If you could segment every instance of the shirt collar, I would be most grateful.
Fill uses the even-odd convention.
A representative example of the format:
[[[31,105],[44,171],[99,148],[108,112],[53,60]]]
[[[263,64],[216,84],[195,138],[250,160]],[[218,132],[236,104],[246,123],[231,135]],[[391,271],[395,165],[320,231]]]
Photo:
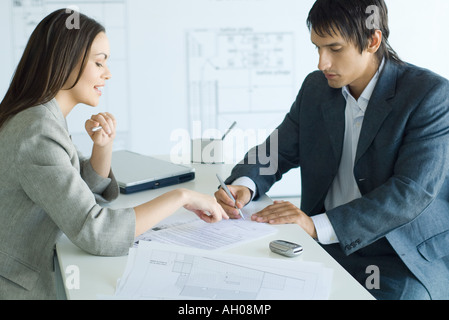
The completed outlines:
[[[43,105],[54,115],[60,125],[64,127],[67,131],[68,133],[68,127],[67,122],[62,112],[56,99],[57,98],[53,98],[53,99]]]
[[[361,108],[362,108],[364,112],[366,108],[374,90],[376,86],[380,75],[385,65],[385,57],[382,61],[380,66],[378,70],[365,89],[362,93],[358,101],[357,102]],[[352,96],[347,85],[342,88],[342,93],[345,99],[347,100],[350,95],[354,100],[355,100]]]

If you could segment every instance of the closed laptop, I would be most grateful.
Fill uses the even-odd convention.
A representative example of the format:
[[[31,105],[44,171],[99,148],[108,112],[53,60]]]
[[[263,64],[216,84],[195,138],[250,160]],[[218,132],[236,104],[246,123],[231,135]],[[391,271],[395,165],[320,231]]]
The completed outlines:
[[[140,191],[165,187],[186,182],[195,179],[195,169],[187,166],[176,164],[144,155],[124,150],[113,152],[112,157],[112,168],[116,179],[119,185],[121,193],[128,194]]]

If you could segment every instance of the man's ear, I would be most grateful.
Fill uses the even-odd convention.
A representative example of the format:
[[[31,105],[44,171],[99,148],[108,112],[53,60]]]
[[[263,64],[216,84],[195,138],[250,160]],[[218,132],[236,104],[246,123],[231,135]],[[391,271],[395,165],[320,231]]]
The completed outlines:
[[[370,41],[369,45],[367,49],[368,52],[373,53],[373,54],[377,52],[382,42],[382,38],[383,36],[382,31],[378,30],[375,30],[375,32],[372,37]]]

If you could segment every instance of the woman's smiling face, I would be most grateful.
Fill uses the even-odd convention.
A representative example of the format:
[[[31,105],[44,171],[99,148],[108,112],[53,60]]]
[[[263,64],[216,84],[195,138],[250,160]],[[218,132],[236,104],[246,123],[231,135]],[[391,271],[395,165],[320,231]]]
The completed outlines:
[[[100,98],[102,94],[102,90],[105,85],[106,80],[109,80],[112,76],[107,65],[107,61],[110,55],[110,46],[109,41],[105,33],[101,32],[97,36],[93,41],[86,65],[78,82],[75,87],[71,88],[67,92],[70,98],[75,104],[82,103],[91,106],[98,106]],[[78,67],[75,72],[74,71],[68,81],[67,87],[70,87],[75,81],[78,74]]]

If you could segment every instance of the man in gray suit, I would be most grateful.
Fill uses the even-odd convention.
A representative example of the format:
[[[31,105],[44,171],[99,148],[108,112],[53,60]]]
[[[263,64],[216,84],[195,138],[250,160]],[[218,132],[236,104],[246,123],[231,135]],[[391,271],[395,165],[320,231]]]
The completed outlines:
[[[307,77],[290,111],[283,122],[264,144],[251,150],[242,162],[236,166],[226,182],[236,197],[236,206],[241,207],[264,193],[290,169],[301,167],[302,196],[300,209],[288,202],[277,202],[251,217],[255,221],[275,224],[296,223],[322,244],[324,248],[365,287],[373,270],[379,270],[380,285],[366,286],[377,299],[449,299],[449,81],[429,71],[401,62],[388,43],[388,13],[384,0],[318,0],[310,11],[308,22],[312,41],[318,49],[320,70]],[[238,217],[233,203],[221,189],[216,194],[218,201],[231,216]],[[270,167],[276,164],[272,174],[265,174],[266,162],[258,161],[261,150],[278,150],[269,154]]]

